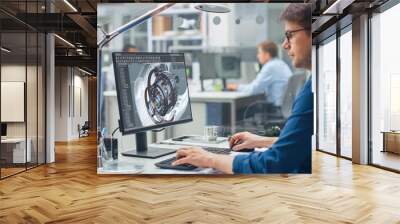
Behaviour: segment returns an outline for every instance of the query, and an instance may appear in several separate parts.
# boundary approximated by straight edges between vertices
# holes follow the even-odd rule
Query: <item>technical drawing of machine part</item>
[[[175,115],[176,111],[172,111],[177,101],[177,92],[176,85],[179,81],[178,76],[168,71],[168,66],[165,64],[161,64],[151,69],[148,76],[147,86],[144,94],[147,111],[151,118],[154,123],[158,124],[164,122],[169,122],[174,120]]]

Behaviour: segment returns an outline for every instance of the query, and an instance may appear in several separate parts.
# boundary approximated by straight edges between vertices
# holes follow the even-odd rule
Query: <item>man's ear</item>
[[[271,54],[268,52],[266,52],[268,60],[271,60],[272,58]]]

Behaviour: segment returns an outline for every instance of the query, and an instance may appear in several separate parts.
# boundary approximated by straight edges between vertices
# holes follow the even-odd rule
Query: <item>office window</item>
[[[344,31],[345,33],[340,36],[340,149],[341,155],[350,158],[352,157],[352,37],[351,26]]]
[[[398,21],[400,21],[400,6],[399,4],[379,14],[375,14],[371,19],[371,39],[372,43],[371,54],[371,64],[372,68],[371,77],[371,109],[370,114],[371,118],[372,162],[373,164],[397,170],[400,170],[400,102],[399,98],[400,94],[400,64],[398,58],[398,54],[400,51],[400,44],[398,40]]]
[[[336,45],[336,40],[334,35],[324,43],[320,44],[318,50],[318,113],[318,149],[324,151],[332,153],[336,153],[336,108]]]

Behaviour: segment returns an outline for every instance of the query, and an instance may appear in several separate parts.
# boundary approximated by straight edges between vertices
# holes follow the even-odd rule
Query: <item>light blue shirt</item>
[[[287,86],[288,80],[291,77],[292,73],[288,65],[283,61],[275,57],[263,65],[261,71],[257,75],[255,80],[248,84],[243,84],[239,85],[237,91],[244,92],[251,94],[256,94],[265,93],[267,102],[275,105],[276,106],[281,106],[283,100],[283,96]]]

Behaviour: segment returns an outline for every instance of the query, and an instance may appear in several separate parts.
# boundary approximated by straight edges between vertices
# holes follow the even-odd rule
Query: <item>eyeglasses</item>
[[[302,29],[293,30],[289,31],[291,30],[285,32],[285,36],[288,43],[290,44],[290,40],[294,35],[294,33],[304,30],[308,30],[304,28],[300,28]]]

